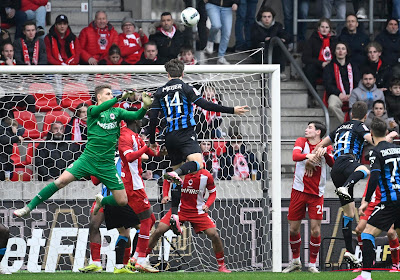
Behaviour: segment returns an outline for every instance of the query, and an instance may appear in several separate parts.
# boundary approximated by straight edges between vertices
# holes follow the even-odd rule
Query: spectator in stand
[[[36,24],[32,21],[27,21],[24,25],[24,32],[25,38],[21,39],[15,40],[14,45],[14,54],[16,61],[17,65],[47,65],[47,60],[46,47],[43,39],[36,37]]]
[[[256,18],[256,23],[254,23],[251,29],[251,41],[254,48],[258,48],[265,44],[264,55],[263,59],[260,51],[255,55],[253,57],[259,64],[263,63],[267,63],[269,43],[271,38],[275,37],[279,37],[286,45],[290,43],[291,39],[288,33],[286,32],[281,23],[275,21],[275,17],[276,13],[272,8],[268,7],[262,7],[259,11]],[[280,64],[281,78],[282,80],[286,80],[287,78],[284,72],[286,64],[286,57],[279,46],[276,46],[273,50],[273,58],[272,63],[276,64]]]
[[[386,122],[388,126],[388,130],[391,131],[395,131],[399,134],[399,126],[394,119],[395,118],[389,118],[385,107],[385,101],[383,100],[375,100],[373,104],[373,108],[367,115],[367,117],[364,123],[369,129],[373,119],[375,116],[380,118]]]
[[[305,65],[304,72],[306,75],[312,86],[316,89],[317,80],[322,78],[323,69],[329,64],[332,59],[332,54],[335,49],[336,37],[331,35],[331,24],[330,20],[325,18],[321,18],[318,23],[317,30],[313,32],[309,38],[306,43],[303,51],[302,60]],[[315,102],[310,92],[309,91],[308,102],[308,107],[315,107]]]
[[[108,56],[98,62],[99,65],[129,65],[129,63],[124,60],[121,55],[121,51],[118,45],[114,44],[109,48],[108,52]]]
[[[328,109],[336,116],[341,124],[344,120],[345,114],[343,111],[343,105],[347,105],[352,91],[353,91],[355,85],[357,85],[360,79],[360,76],[358,68],[350,63],[348,56],[348,46],[344,43],[340,42],[336,44],[335,51],[335,55],[331,63],[329,63],[323,72],[323,79],[326,92],[328,99]]]
[[[79,145],[76,143],[71,143],[63,142],[65,136],[64,131],[64,126],[60,121],[52,123],[45,142],[41,142],[36,149],[35,161],[35,165],[38,169],[38,181],[53,181],[73,162],[78,158],[81,153]]]
[[[155,34],[150,35],[150,40],[155,42],[157,46],[158,52],[158,56],[164,60],[168,61],[177,57],[181,48],[184,44],[184,39],[183,34],[176,26],[173,21],[171,13],[167,12],[163,12],[161,16],[160,26],[156,30]]]
[[[284,16],[284,23],[285,29],[288,33],[290,37],[293,37],[293,0],[282,0],[282,4]],[[309,7],[309,0],[299,0],[298,3],[298,19],[307,19],[308,15]],[[307,23],[303,22],[302,23],[298,23],[298,34],[297,36],[298,42],[304,42],[306,39]],[[293,47],[290,48],[293,49]]]
[[[400,56],[400,34],[398,33],[399,29],[398,20],[394,18],[389,18],[386,22],[386,28],[382,32],[377,35],[375,39],[382,47],[382,60],[386,63],[392,66],[400,62],[399,60]]]
[[[376,84],[378,88],[382,91],[386,91],[389,87],[392,76],[391,66],[385,62],[380,58],[382,53],[382,46],[378,42],[374,41],[368,44],[366,48],[368,60],[365,64],[360,67],[362,72],[368,71],[372,71],[376,79]]]
[[[376,83],[375,85],[376,80],[372,71],[367,71],[362,73],[362,79],[359,83],[357,88],[352,91],[349,100],[349,107],[352,108],[353,104],[358,101],[362,101],[366,103],[368,107],[368,110],[372,110],[373,108],[374,101],[381,100],[385,101],[385,98],[383,92],[377,88]]]
[[[235,44],[235,51],[243,51],[247,50],[252,47],[251,30],[255,22],[255,17],[258,0],[240,0],[236,13],[235,32],[236,43]]]
[[[15,39],[21,38],[23,35],[23,24],[26,22],[27,18],[25,12],[21,11],[21,0],[3,0],[1,1],[0,2],[0,15],[1,23],[4,24],[9,25],[4,28],[8,28],[8,26],[14,25],[16,26],[15,37]]]
[[[212,174],[214,179],[218,178],[218,174],[220,171],[219,161],[217,157],[216,152],[213,150],[211,141],[201,141],[200,144],[201,152],[202,150],[204,168]]]
[[[84,28],[80,33],[79,37],[79,41],[81,48],[81,64],[97,65],[99,60],[103,59],[108,54],[108,50],[112,44],[118,44],[118,34],[112,25],[108,22],[107,15],[104,11],[97,11],[95,15],[95,20],[89,24],[89,26]]]
[[[14,58],[14,48],[12,44],[10,43],[5,43],[2,48],[1,55],[0,65],[16,65],[16,61]]]
[[[74,114],[74,115],[68,123],[65,128],[65,140],[72,140],[76,141],[87,140],[87,110],[89,106],[88,104],[84,103],[80,103],[76,108]]]
[[[135,64],[140,65],[164,65],[166,61],[165,60],[164,58],[160,58],[158,55],[158,49],[156,43],[152,41],[148,41],[144,46],[144,51],[141,56],[140,60]]]
[[[400,79],[394,79],[390,82],[390,86],[389,90],[385,92],[385,97],[388,115],[389,118],[394,118],[395,121],[399,124],[400,124]]]
[[[37,36],[42,38],[45,34],[46,18],[46,6],[48,2],[48,0],[21,0],[21,10],[26,13],[27,19],[27,20],[36,22],[37,32]]]
[[[208,0],[206,4],[206,10],[209,18],[211,22],[211,28],[209,34],[205,51],[208,54],[212,54],[214,50],[214,44],[215,38],[218,32],[221,31],[221,38],[218,51],[218,57],[217,64],[231,64],[226,60],[225,55],[228,45],[230,38],[232,26],[233,11],[236,11],[238,7],[238,0]]]
[[[133,19],[129,17],[125,17],[122,22],[122,29],[123,33],[119,34],[119,40],[118,45],[121,51],[122,58],[129,64],[136,64],[140,59],[143,52],[144,48],[143,49],[144,44],[148,42],[148,39],[141,28],[139,28],[138,32],[135,32],[136,27],[135,23]]]
[[[192,47],[188,46],[185,46],[181,48],[180,53],[178,56],[178,60],[179,59],[186,65],[197,65],[198,63],[194,55],[194,51]]]
[[[344,23],[343,23],[346,17],[346,0],[322,0],[322,16],[329,19],[332,17],[332,10],[333,6],[335,7],[336,11],[336,15],[337,19],[342,20],[343,20],[343,22],[340,21],[337,25],[336,30],[338,35],[342,29],[344,25]]]
[[[0,128],[0,144],[1,142],[0,151],[0,181],[9,180],[12,178],[12,174],[14,169],[13,161],[11,157],[13,150],[13,143],[23,143],[23,137],[21,136],[24,132],[24,130],[17,131],[18,123],[13,119],[6,117],[1,119]]]
[[[356,14],[349,14],[346,18],[346,26],[342,30],[341,34],[338,39],[340,42],[344,42],[349,46],[349,50],[351,54],[350,57],[350,62],[354,65],[360,68],[364,64],[366,63],[367,59],[365,51],[366,47],[369,42],[369,36],[363,32],[361,28],[359,28],[359,23]]]
[[[9,31],[5,29],[0,27],[0,48],[5,44],[8,43],[12,43]],[[0,18],[0,25],[1,27],[1,16]]]
[[[231,135],[232,142],[228,144],[227,148],[227,152],[222,155],[220,159],[220,165],[222,168],[222,178],[226,180],[248,180],[252,178],[259,180],[261,176],[257,159],[254,153],[246,151],[246,147],[243,143],[241,135]]]
[[[68,23],[68,18],[64,15],[58,15],[55,21],[55,24],[50,28],[49,33],[45,38],[45,43],[47,51],[47,57],[49,64],[54,65],[75,65],[79,64],[81,50],[78,38],[72,31]]]

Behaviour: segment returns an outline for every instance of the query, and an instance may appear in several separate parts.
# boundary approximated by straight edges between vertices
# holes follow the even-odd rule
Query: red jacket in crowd
[[[68,28],[64,37],[65,38],[61,38],[59,34],[54,25],[50,29],[48,34],[45,38],[45,44],[46,46],[48,63],[52,65],[75,65],[79,64],[81,49],[79,41],[75,34],[73,34],[71,29],[69,26]]]
[[[21,0],[21,10],[24,11],[30,10],[35,11],[41,6],[46,6],[48,2],[48,0]]]
[[[81,48],[81,60],[87,63],[90,57],[92,57],[99,61],[103,58],[108,55],[108,51],[109,47],[113,44],[118,44],[118,33],[111,24],[108,24],[106,28],[102,29],[97,28],[94,22],[91,22],[88,27],[84,28],[80,33],[79,40]]]
[[[144,37],[140,37],[139,33],[135,32],[132,34],[128,35],[123,33],[119,34],[119,40],[118,45],[121,51],[121,55],[124,60],[130,64],[135,64],[139,61],[144,50],[143,45],[148,42],[148,37],[144,34],[143,33]]]

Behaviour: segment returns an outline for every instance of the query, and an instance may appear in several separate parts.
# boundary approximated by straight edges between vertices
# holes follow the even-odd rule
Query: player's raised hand
[[[238,115],[242,115],[250,111],[248,110],[250,109],[247,105],[243,106],[235,106],[234,109],[234,114]]]
[[[152,104],[153,100],[152,96],[151,98],[151,93],[145,92],[142,93],[142,98],[143,106],[145,109],[149,109]]]

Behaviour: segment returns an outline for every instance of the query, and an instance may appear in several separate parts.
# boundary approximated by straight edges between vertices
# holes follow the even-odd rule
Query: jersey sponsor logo
[[[105,123],[100,123],[98,120],[97,124],[102,128],[108,130],[114,129],[118,126],[117,122]]]
[[[178,89],[182,89],[182,84],[177,84],[175,85],[174,85],[163,87],[162,92],[167,91],[175,90]]]
[[[200,190],[195,189],[191,189],[185,188],[181,190],[182,193],[193,194],[199,194]]]

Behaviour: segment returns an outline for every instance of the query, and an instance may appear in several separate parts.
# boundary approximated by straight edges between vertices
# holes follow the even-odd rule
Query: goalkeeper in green
[[[142,94],[143,107],[137,111],[130,111],[120,108],[114,108],[113,105],[135,93],[131,91],[127,91],[118,97],[113,97],[110,85],[102,85],[95,88],[95,95],[98,105],[90,106],[87,113],[88,141],[85,149],[81,156],[72,164],[53,182],[49,184],[44,188],[23,208],[14,211],[14,215],[20,217],[28,215],[35,207],[52,196],[52,195],[72,182],[91,175],[96,177],[111,190],[112,195],[103,198],[96,196],[97,210],[102,205],[123,206],[127,204],[128,200],[123,183],[117,172],[114,161],[116,146],[120,133],[120,120],[135,120],[142,119],[146,113],[147,109],[151,106],[152,102],[150,95],[147,92]]]

